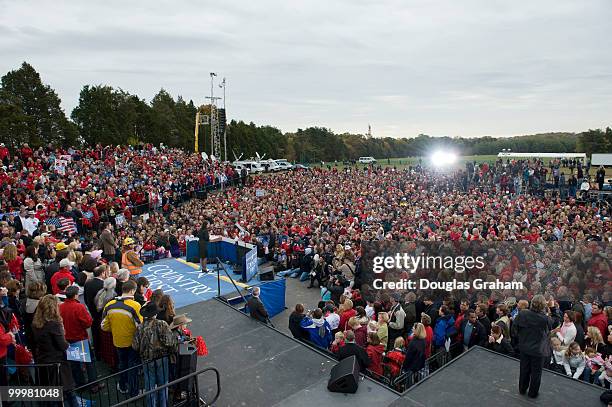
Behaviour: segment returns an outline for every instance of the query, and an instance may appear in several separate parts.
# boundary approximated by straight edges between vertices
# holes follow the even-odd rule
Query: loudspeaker
[[[259,280],[262,281],[269,281],[274,280],[274,269],[270,267],[271,268],[266,268],[260,271],[259,274]]]
[[[176,360],[176,375],[175,379],[178,379],[196,371],[197,367],[197,349],[194,343],[179,343],[178,354]],[[182,391],[191,392],[196,384],[195,376],[176,385]]]
[[[360,368],[356,356],[352,356],[342,360],[332,368],[330,378],[327,386],[329,391],[343,393],[355,393],[358,388]]]
[[[219,109],[218,110],[218,128],[219,134],[223,135],[225,131],[226,125],[226,113],[225,109],[221,108]]]

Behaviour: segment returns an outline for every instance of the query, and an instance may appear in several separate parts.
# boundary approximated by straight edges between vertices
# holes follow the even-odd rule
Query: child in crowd
[[[371,333],[377,333],[378,331],[378,324],[376,321],[372,320],[368,322],[367,329],[367,333],[368,335]]]
[[[341,347],[342,348],[345,344],[345,340],[344,333],[342,332],[338,332],[335,334],[335,338],[331,345],[330,349],[332,353],[337,353]]]
[[[137,282],[137,290],[133,298],[142,306],[149,300],[153,292],[149,287],[149,280],[145,277],[139,277],[136,282]]]
[[[566,374],[571,377],[575,379],[581,378],[584,370],[586,366],[586,362],[585,357],[580,348],[579,344],[576,342],[572,342],[566,351],[563,363]]]
[[[558,373],[565,374],[564,364],[566,348],[562,347],[561,342],[557,337],[553,337],[550,341],[551,342],[552,352],[550,364],[550,369]]]
[[[349,329],[353,331],[355,335],[355,343],[360,346],[365,348],[367,344],[367,326],[361,324],[359,319],[356,317],[351,317],[348,322]]]
[[[113,277],[117,278],[117,273],[119,272],[120,268],[118,263],[116,262],[112,262],[109,264],[110,268],[110,276]]]
[[[601,373],[598,378],[595,379],[595,384],[601,385],[603,387],[609,390],[612,390],[612,358],[609,358],[604,365],[604,369]]]
[[[405,359],[405,342],[403,337],[397,337],[394,342],[394,346],[393,350],[389,352],[385,355],[386,357],[387,363],[384,364],[384,374],[389,377],[393,378],[399,376],[403,364]]]
[[[601,373],[600,371],[604,365],[604,361],[600,353],[597,353],[594,348],[589,347],[585,349],[585,355],[586,367],[585,367],[582,379],[587,382],[592,383],[596,380]]]

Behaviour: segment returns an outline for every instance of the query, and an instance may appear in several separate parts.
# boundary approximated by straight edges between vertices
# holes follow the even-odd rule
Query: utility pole
[[[210,118],[211,140],[211,155],[215,155],[214,148],[215,148],[214,139],[216,132],[214,129],[216,126],[215,113],[214,115],[213,110],[215,105],[215,101],[213,92],[214,88],[214,77],[217,76],[214,72],[210,72],[211,82],[211,93],[210,98],[211,102],[210,109]]]

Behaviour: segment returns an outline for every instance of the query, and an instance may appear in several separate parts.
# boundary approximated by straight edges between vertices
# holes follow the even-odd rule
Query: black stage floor
[[[387,406],[400,396],[368,378],[362,381],[356,394],[348,395],[328,392],[326,388],[330,371],[336,362],[275,330],[271,329],[216,299],[180,308],[176,313],[187,313],[192,320],[191,329],[194,335],[202,335],[206,342],[210,355],[199,359],[197,368],[216,367],[221,373],[221,395],[215,406],[246,406],[251,407],[290,406],[294,407],[305,406]],[[201,391],[213,394],[215,387],[212,375],[204,374],[199,379]]]
[[[394,407],[405,406],[421,406],[434,407],[438,406],[467,407],[492,405],[508,407],[533,406],[587,406],[592,407],[602,406],[599,397],[603,389],[544,370],[539,396],[535,400],[518,394],[519,361],[481,348],[473,348],[406,392],[403,397],[390,405]]]

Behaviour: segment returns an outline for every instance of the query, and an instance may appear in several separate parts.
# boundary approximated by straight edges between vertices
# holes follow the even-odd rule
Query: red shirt
[[[607,331],[608,323],[606,314],[603,312],[600,313],[592,316],[589,320],[587,324],[588,326],[592,326],[598,328],[603,337],[606,338],[607,336]]]
[[[92,318],[87,310],[87,308],[76,299],[72,298],[73,299],[67,299],[59,305],[60,313],[63,321],[65,332],[65,337],[67,341],[74,342],[88,339],[87,329],[92,326]]]
[[[456,241],[460,239],[462,235],[458,232],[452,231],[450,233],[450,238],[452,241]]]
[[[32,157],[33,153],[33,151],[31,148],[27,147],[22,147],[21,150],[22,159],[26,162],[28,158]]]
[[[8,267],[9,271],[13,277],[17,280],[21,280],[21,278],[23,274],[23,259],[19,256],[18,256],[12,261],[8,262]]]
[[[54,274],[51,278],[52,293],[55,294],[59,293],[60,291],[57,285],[57,284],[60,280],[64,278],[68,278],[71,285],[75,280],[75,279],[70,270],[66,268],[62,268]]]
[[[8,148],[4,147],[0,147],[0,160],[4,160],[6,158],[10,156],[10,154]]]
[[[0,324],[0,359],[6,357],[7,353],[7,347],[12,343],[12,339],[9,333],[6,333],[2,324]]]
[[[387,354],[388,364],[390,371],[391,377],[395,377],[399,375],[401,371],[402,366],[405,359],[405,353],[397,349],[394,349]]]
[[[426,340],[425,338],[426,344],[425,353],[425,357],[428,358],[431,356],[432,345],[433,339],[433,330],[431,326],[427,326],[425,327],[426,335]]]
[[[348,323],[347,325],[349,319],[357,314],[355,309],[351,309],[342,313],[340,317],[339,325],[339,329],[342,331],[348,329]]]
[[[375,346],[371,345],[367,345],[366,352],[371,362],[367,369],[379,375],[383,375],[382,363],[383,357],[383,352],[385,351],[385,347],[381,344]]]

